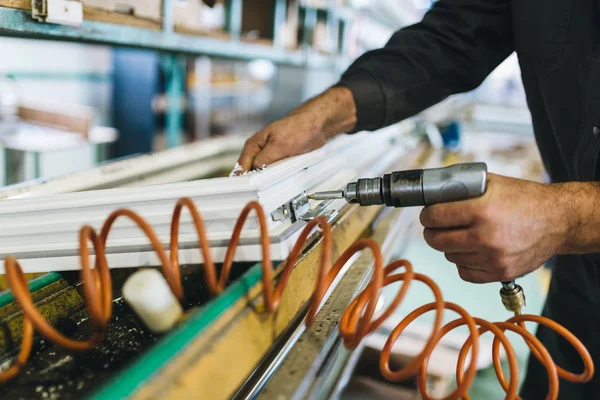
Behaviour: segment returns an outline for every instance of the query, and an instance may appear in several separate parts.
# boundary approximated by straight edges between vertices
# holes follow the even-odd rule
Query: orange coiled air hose
[[[276,311],[294,265],[307,239],[316,227],[322,230],[321,266],[306,318],[306,326],[311,326],[326,292],[345,264],[358,252],[368,249],[373,253],[374,266],[371,280],[362,292],[354,299],[341,317],[339,330],[345,346],[350,349],[356,348],[364,337],[377,329],[400,304],[413,280],[421,281],[432,289],[435,301],[420,307],[404,318],[393,330],[383,349],[379,366],[386,379],[398,381],[418,375],[419,388],[424,399],[431,399],[426,389],[426,369],[433,349],[445,334],[462,325],[467,325],[471,334],[460,351],[457,366],[457,388],[443,399],[468,399],[467,391],[475,378],[479,336],[489,331],[494,335],[493,350],[494,369],[508,399],[518,399],[518,365],[514,350],[504,334],[507,330],[515,332],[524,338],[533,353],[547,369],[549,381],[548,399],[557,399],[560,377],[573,382],[588,382],[594,374],[593,361],[582,343],[564,327],[547,318],[531,315],[518,315],[504,322],[493,323],[470,316],[461,306],[444,301],[439,287],[428,277],[414,272],[411,264],[405,260],[397,260],[384,267],[381,251],[377,243],[370,239],[361,239],[348,248],[332,265],[332,244],[331,229],[324,217],[318,217],[307,223],[284,265],[278,283],[273,288],[273,274],[266,219],[263,209],[257,202],[251,202],[244,208],[237,221],[228,247],[221,274],[218,278],[200,213],[190,199],[182,198],[176,203],[171,226],[170,257],[150,225],[132,210],[120,209],[110,214],[98,235],[90,226],[84,226],[80,232],[81,275],[85,298],[94,330],[91,338],[85,341],[77,341],[63,336],[47,322],[35,307],[22,270],[14,257],[5,259],[5,269],[10,287],[24,314],[23,338],[19,354],[9,369],[0,373],[0,382],[5,382],[15,377],[26,363],[32,348],[34,328],[54,344],[75,351],[88,350],[102,341],[106,333],[112,312],[112,287],[105,251],[106,242],[113,223],[121,217],[131,219],[147,235],[161,263],[163,272],[171,289],[178,299],[183,300],[178,257],[179,222],[184,207],[190,211],[196,230],[204,262],[204,276],[210,295],[217,295],[224,290],[242,229],[251,211],[256,211],[261,232],[263,297],[266,311],[272,314]],[[421,353],[399,371],[391,371],[388,365],[392,346],[407,326],[420,316],[432,310],[436,312],[432,334]],[[579,374],[566,371],[556,365],[542,343],[525,329],[525,321],[537,322],[554,330],[573,345],[584,362],[584,371]],[[380,317],[373,319],[381,288],[396,282],[403,282],[395,297]],[[501,368],[500,345],[505,349],[509,366],[510,376],[508,382]],[[461,318],[442,326],[444,309],[455,311]],[[90,267],[88,242],[95,248],[96,260],[94,268]],[[472,359],[466,371],[464,367],[469,351]],[[402,267],[404,272],[396,273]]]

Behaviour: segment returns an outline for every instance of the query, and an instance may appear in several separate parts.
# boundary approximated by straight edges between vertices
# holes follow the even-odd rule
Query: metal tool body
[[[400,207],[421,206],[468,199],[478,197],[485,193],[487,178],[487,167],[485,163],[464,163],[441,168],[425,169],[392,172],[381,177],[360,179],[347,185],[345,190],[321,192],[310,195],[310,199],[321,200],[345,198],[349,203],[358,204],[362,206],[381,205],[392,207]]]

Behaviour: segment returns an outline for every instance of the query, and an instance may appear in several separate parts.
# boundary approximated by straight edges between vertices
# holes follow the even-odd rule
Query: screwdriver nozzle
[[[502,289],[500,290],[500,294],[502,302],[507,310],[512,312],[516,315],[520,315],[526,303],[524,292],[521,286],[516,284],[514,280],[509,282],[502,282]]]
[[[345,192],[341,190],[337,190],[335,191],[327,191],[312,193],[308,195],[308,198],[312,200],[316,200],[318,201],[323,200],[327,200],[344,199],[345,198],[344,193]]]

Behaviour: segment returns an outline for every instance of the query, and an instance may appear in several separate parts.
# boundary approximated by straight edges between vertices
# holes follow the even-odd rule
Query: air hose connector
[[[514,280],[509,282],[502,282],[502,287],[500,291],[502,302],[507,310],[512,312],[516,315],[520,315],[523,308],[525,307],[526,303],[524,292],[521,286],[516,284]]]

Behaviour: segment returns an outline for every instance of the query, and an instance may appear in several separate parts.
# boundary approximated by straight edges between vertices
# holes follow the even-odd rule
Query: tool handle
[[[464,200],[481,196],[485,193],[487,184],[487,165],[484,163],[464,163],[441,168],[423,169],[422,185],[424,205]]]

